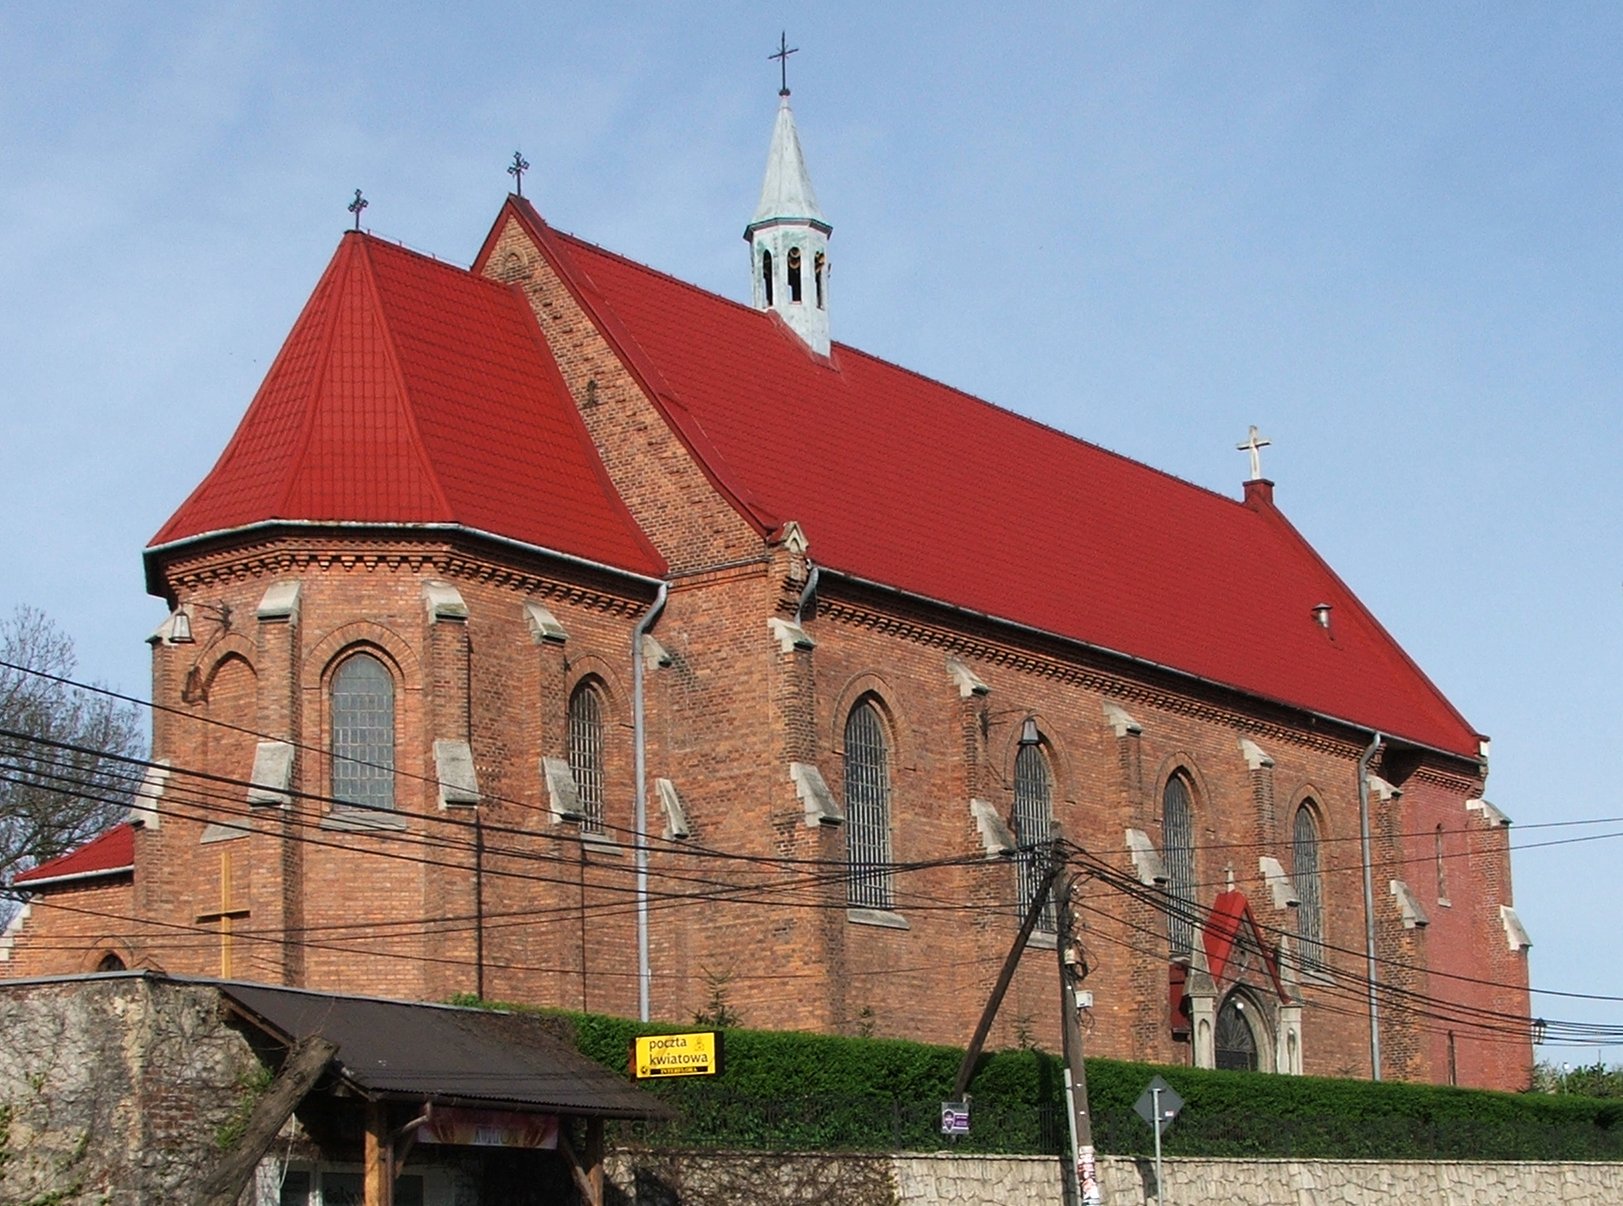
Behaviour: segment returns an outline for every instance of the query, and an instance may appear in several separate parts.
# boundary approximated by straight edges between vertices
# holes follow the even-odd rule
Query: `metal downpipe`
[[[1366,938],[1367,992],[1370,1032],[1369,1039],[1373,1081],[1382,1080],[1377,991],[1377,964],[1372,862],[1368,767],[1374,756],[1384,743],[1384,735],[1377,730],[1370,745],[1359,758],[1357,769]]]
[[[635,810],[634,815],[635,875],[639,1020],[650,1021],[651,970],[650,963],[648,880],[646,735],[645,716],[645,660],[642,642],[662,611],[668,596],[668,583],[660,582],[655,600],[633,630],[632,639],[634,753],[635,763]]]

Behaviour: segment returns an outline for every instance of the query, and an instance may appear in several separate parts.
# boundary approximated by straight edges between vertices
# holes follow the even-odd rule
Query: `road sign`
[[[720,1071],[721,1055],[720,1034],[712,1032],[641,1036],[634,1039],[631,1064],[633,1075],[639,1079],[676,1076],[715,1075]]]
[[[945,1135],[967,1135],[970,1131],[970,1110],[968,1101],[958,1101],[956,1102],[943,1102],[941,1109],[941,1132]]]
[[[1134,1109],[1147,1124],[1155,1127],[1158,1112],[1162,1130],[1172,1122],[1184,1104],[1183,1098],[1157,1074],[1135,1103]]]

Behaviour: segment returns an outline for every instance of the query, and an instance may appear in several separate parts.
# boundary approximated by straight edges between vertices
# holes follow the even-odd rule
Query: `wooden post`
[[[276,1077],[254,1105],[240,1138],[224,1156],[200,1188],[197,1200],[205,1206],[233,1206],[282,1126],[316,1082],[337,1050],[336,1045],[321,1036],[310,1036],[295,1045]]]
[[[590,1195],[586,1206],[603,1206],[604,1198],[604,1123],[601,1117],[591,1117],[587,1122],[585,1163]]]
[[[393,1180],[390,1157],[392,1146],[392,1137],[389,1131],[386,1104],[381,1101],[369,1101],[366,1107],[365,1134],[363,1165],[365,1206],[393,1206]]]

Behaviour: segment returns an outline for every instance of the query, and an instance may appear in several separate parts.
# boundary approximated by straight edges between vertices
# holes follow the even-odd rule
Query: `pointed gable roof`
[[[1228,976],[1231,963],[1236,962],[1236,953],[1248,949],[1257,956],[1277,995],[1282,999],[1289,999],[1281,980],[1271,945],[1266,941],[1242,891],[1230,890],[1217,896],[1203,928],[1203,946],[1209,973],[1214,983],[1221,984]]]
[[[549,228],[526,201],[511,198],[494,230],[512,216],[521,221],[719,489],[765,536],[789,519],[799,522],[822,568],[1039,631],[1474,760],[1480,737],[1260,490],[1245,502],[1223,497],[839,343],[828,360],[812,357],[777,317],[724,299]],[[1333,629],[1318,625],[1313,608],[1333,604]]]
[[[132,824],[125,822],[113,826],[81,846],[15,875],[12,882],[17,886],[27,885],[30,890],[51,884],[119,874],[134,871],[134,829]]]
[[[663,573],[665,564],[637,527],[609,482],[530,309],[519,291],[354,231],[342,242],[218,463],[153,540],[153,550],[193,538],[270,522],[458,526],[650,577]]]

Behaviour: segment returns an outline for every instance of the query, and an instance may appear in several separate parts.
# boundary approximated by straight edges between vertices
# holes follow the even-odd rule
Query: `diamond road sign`
[[[1184,1104],[1183,1098],[1157,1074],[1135,1103],[1134,1109],[1143,1120],[1152,1127],[1156,1125],[1156,1113],[1159,1106],[1162,1130],[1171,1123]]]

